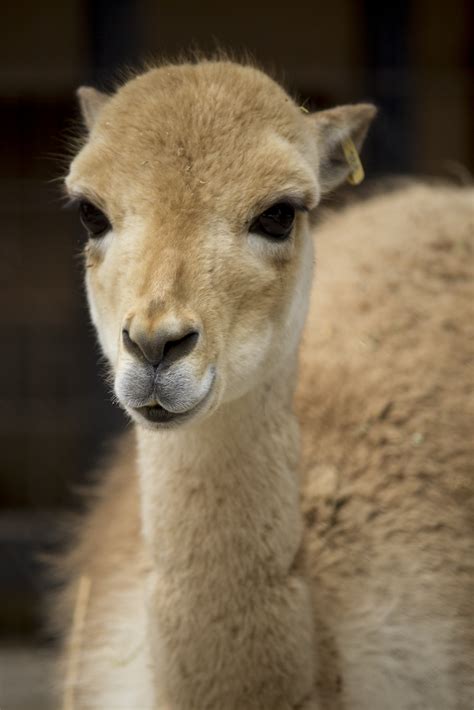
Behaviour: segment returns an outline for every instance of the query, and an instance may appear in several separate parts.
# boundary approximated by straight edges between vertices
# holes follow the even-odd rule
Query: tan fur
[[[292,409],[298,343],[307,308],[313,260],[308,216],[299,212],[291,240],[276,244],[247,231],[253,217],[279,199],[293,197],[314,211],[321,191],[346,176],[339,158],[341,140],[349,135],[360,145],[374,111],[364,105],[305,117],[279,87],[255,69],[223,62],[160,68],[130,82],[111,99],[94,96],[84,111],[90,131],[89,141],[73,163],[67,182],[71,195],[87,195],[107,212],[114,231],[87,249],[87,287],[92,316],[113,374],[118,398],[138,425],[120,446],[65,569],[71,579],[56,614],[67,629],[80,574],[88,575],[92,583],[75,697],[77,708],[158,710],[469,709],[473,702],[472,417],[472,362],[467,329],[472,330],[473,191],[415,186],[329,216],[316,231],[317,276],[303,342],[296,406],[302,431],[303,513],[298,498],[298,431]],[[181,426],[157,431],[144,424],[129,395],[139,367],[121,345],[121,331],[154,333],[164,325],[173,329],[198,322],[204,335],[184,363],[171,369],[183,393],[177,411],[192,412]]]

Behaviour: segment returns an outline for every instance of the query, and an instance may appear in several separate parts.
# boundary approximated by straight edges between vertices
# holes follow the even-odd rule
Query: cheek
[[[258,328],[250,331],[246,328],[236,327],[229,347],[225,352],[223,360],[223,370],[225,385],[224,399],[229,401],[238,398],[250,390],[258,383],[262,376],[262,371],[268,368],[269,357],[273,335],[273,326],[267,321]]]
[[[226,397],[233,398],[247,391],[290,354],[295,350],[306,309],[306,302],[312,268],[312,254],[310,241],[298,244],[298,250],[293,249],[292,257],[285,260],[269,259],[265,263],[261,257],[256,265],[253,259],[233,281],[231,294],[224,304],[228,329],[221,353],[226,378]]]
[[[224,306],[226,326],[219,355],[220,365],[225,379],[226,399],[232,399],[240,396],[253,387],[262,376],[262,370],[266,368],[271,360],[274,349],[274,341],[278,334],[279,283],[274,274],[265,277],[261,270],[259,280],[247,279],[239,283],[234,282],[231,293],[227,298]]]
[[[111,364],[116,363],[118,357],[119,343],[117,333],[120,333],[120,323],[117,324],[117,305],[112,294],[101,286],[99,275],[91,269],[86,273],[86,289],[91,319],[96,330],[99,342],[103,352]]]

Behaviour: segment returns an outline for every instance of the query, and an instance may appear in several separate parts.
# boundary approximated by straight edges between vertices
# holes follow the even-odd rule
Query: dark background
[[[112,87],[122,68],[140,66],[142,61],[174,56],[193,47],[209,52],[220,46],[239,54],[248,51],[312,108],[365,99],[374,100],[382,109],[364,156],[369,176],[387,174],[450,175],[462,181],[474,167],[473,56],[474,4],[466,0],[394,2],[379,0],[321,0],[268,3],[203,0],[197,2],[93,0],[19,0],[3,4],[0,50],[0,115],[2,142],[0,170],[1,265],[0,464],[0,635],[4,639],[44,640],[39,611],[45,584],[35,553],[53,545],[55,524],[64,509],[77,505],[72,484],[84,481],[110,434],[124,426],[121,413],[113,408],[101,379],[94,336],[89,325],[81,282],[80,253],[81,236],[76,217],[63,207],[59,177],[64,173],[66,148],[80,121],[73,90],[85,82],[106,90]]]

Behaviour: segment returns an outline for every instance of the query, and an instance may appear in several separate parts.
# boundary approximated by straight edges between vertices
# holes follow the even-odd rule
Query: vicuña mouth
[[[204,397],[192,407],[188,410],[179,412],[173,412],[168,410],[155,401],[155,404],[134,407],[134,411],[142,416],[148,423],[157,425],[157,426],[170,424],[174,425],[185,421],[191,418],[205,407],[211,398],[214,388],[215,370],[212,368],[212,379],[208,390]]]

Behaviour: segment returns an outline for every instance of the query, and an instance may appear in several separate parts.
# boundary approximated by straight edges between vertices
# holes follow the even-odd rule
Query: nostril
[[[140,358],[143,358],[144,354],[139,344],[134,341],[131,337],[128,330],[125,327],[122,331],[122,341],[125,348],[129,353],[134,355]]]
[[[168,366],[191,353],[197,344],[200,336],[199,331],[191,330],[182,337],[172,340],[168,340],[164,345],[162,359],[160,364]]]

